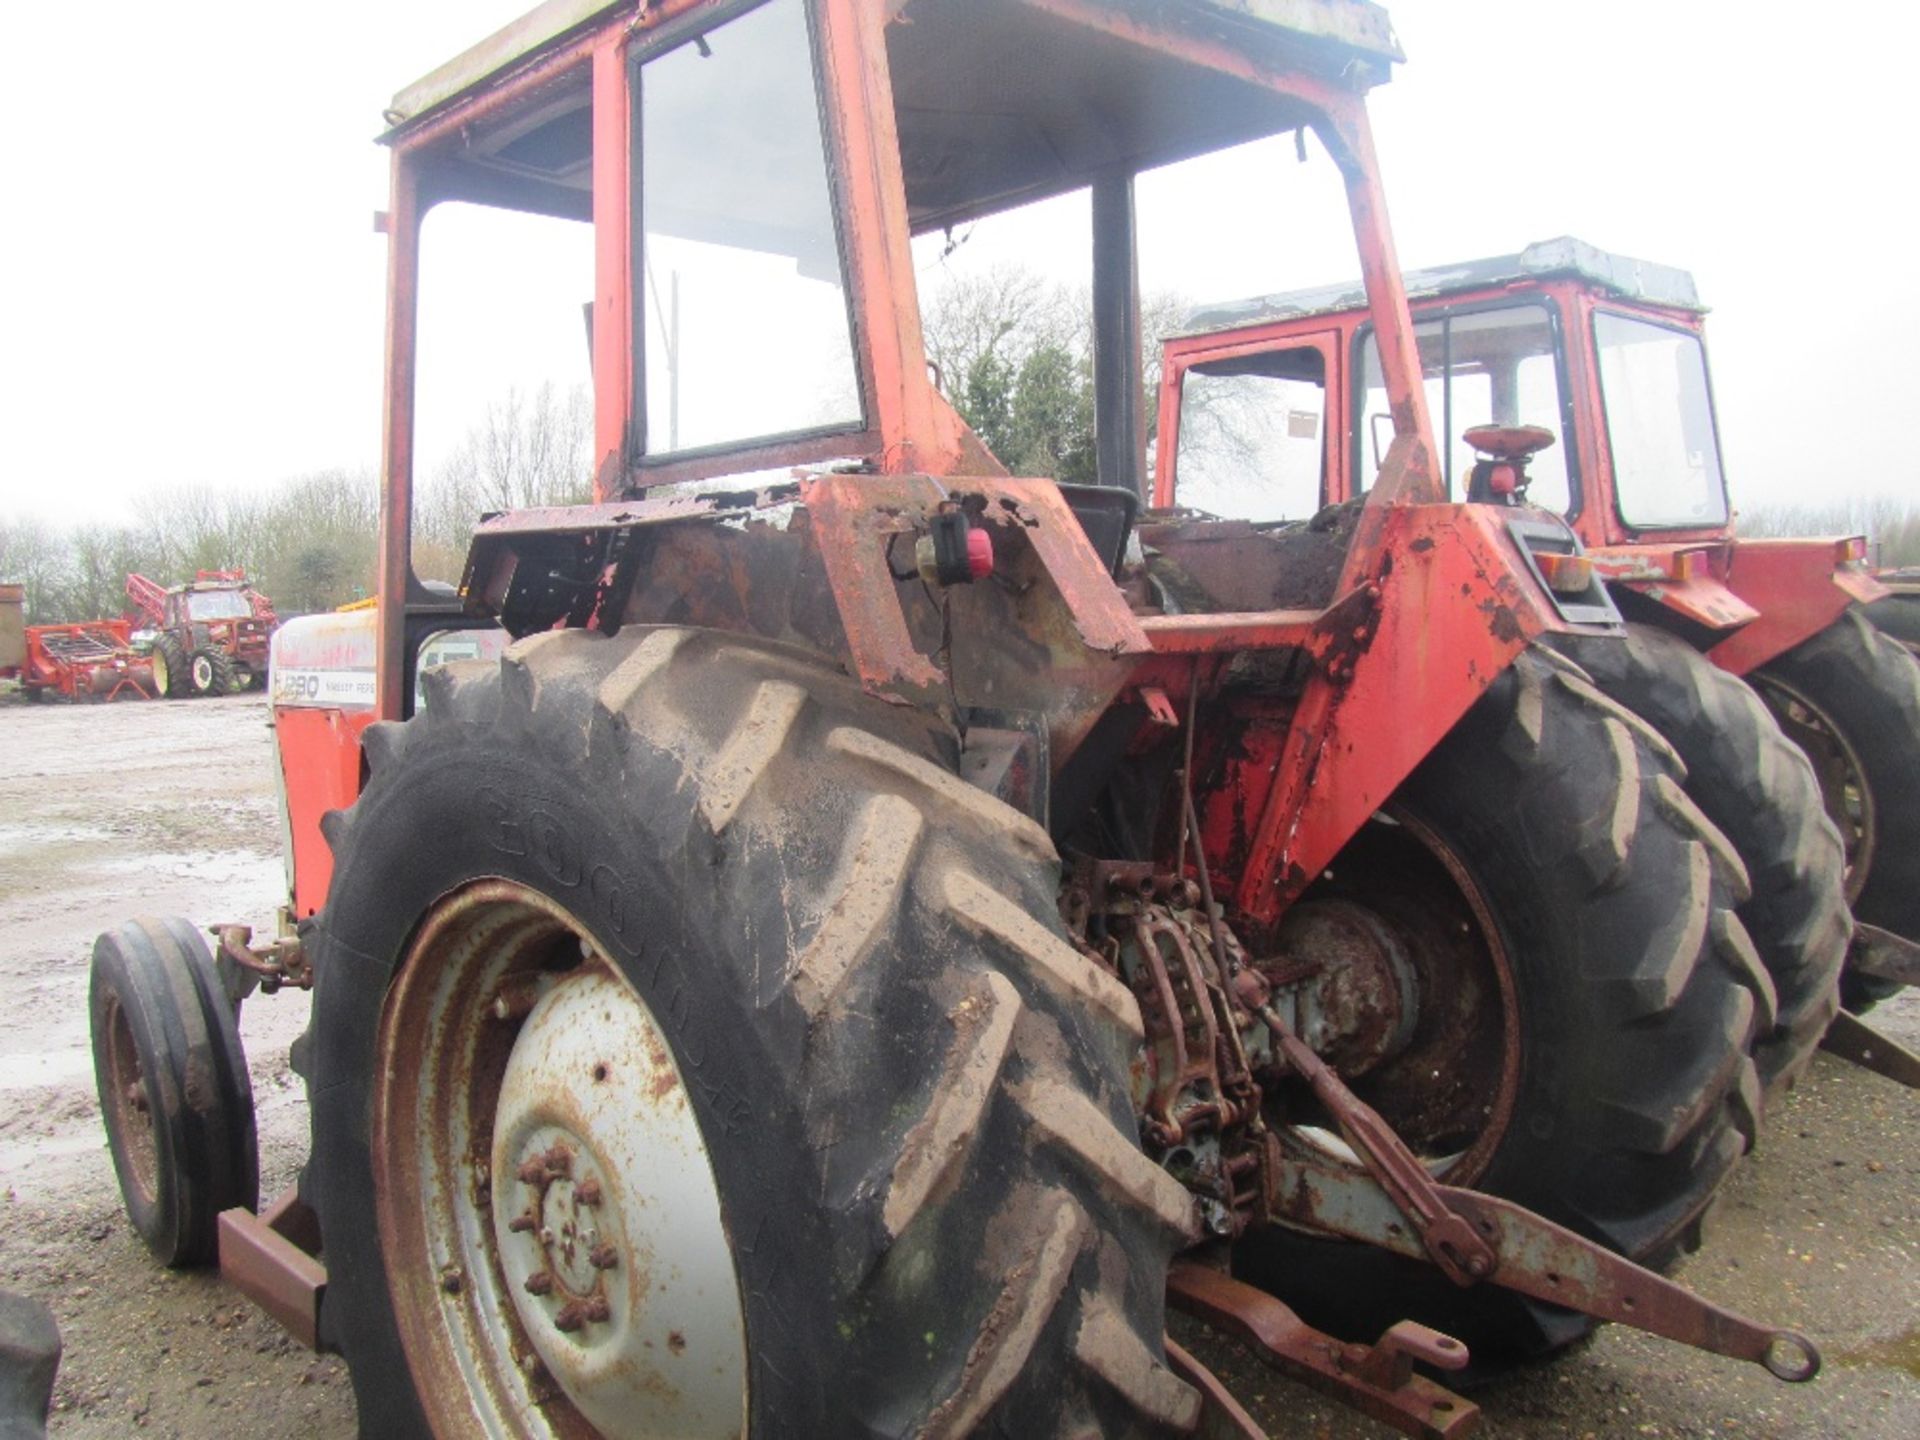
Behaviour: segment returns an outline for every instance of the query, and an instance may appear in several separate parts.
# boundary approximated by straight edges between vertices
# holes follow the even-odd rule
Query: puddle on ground
[[[100,867],[104,872],[133,873],[171,879],[189,879],[199,882],[246,885],[247,908],[254,906],[254,893],[263,883],[271,886],[270,894],[280,889],[283,866],[280,855],[252,849],[175,852],[154,851],[118,856],[105,860]]]
[[[1920,1327],[1895,1336],[1882,1339],[1836,1354],[1832,1362],[1846,1368],[1881,1368],[1898,1369],[1920,1379]]]
[[[0,859],[23,856],[46,848],[109,841],[115,837],[105,828],[80,824],[56,824],[11,820],[0,824]]]

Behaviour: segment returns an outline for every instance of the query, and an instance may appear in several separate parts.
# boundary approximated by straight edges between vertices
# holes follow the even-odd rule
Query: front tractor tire
[[[129,1222],[158,1260],[172,1268],[208,1264],[217,1258],[217,1214],[232,1207],[254,1208],[258,1201],[258,1164],[253,1095],[236,1016],[205,941],[185,919],[137,919],[98,936],[93,951],[89,990],[90,1033],[99,1099],[111,1155]]]
[[[1414,957],[1435,957],[1416,984],[1423,1008],[1411,1042],[1399,1058],[1351,1081],[1443,1181],[1506,1197],[1642,1263],[1662,1264],[1691,1239],[1703,1213],[1755,1137],[1761,1096],[1750,1040],[1773,1025],[1774,991],[1734,911],[1747,892],[1740,862],[1680,788],[1669,751],[1570,663],[1539,649],[1523,653],[1402,787],[1389,811],[1352,841],[1301,905],[1323,898],[1362,906],[1397,927]],[[1369,1342],[1406,1317],[1464,1339],[1482,1376],[1577,1340],[1593,1322],[1490,1285],[1459,1289],[1432,1267],[1376,1249],[1273,1226],[1241,1242],[1235,1269],[1342,1338]]]
[[[191,687],[194,694],[218,697],[236,691],[235,663],[230,655],[216,648],[208,647],[194,652],[190,662]]]
[[[1170,1254],[1195,1236],[1191,1196],[1136,1148],[1126,1078],[1141,1023],[1132,995],[1069,946],[1054,911],[1059,862],[1044,830],[956,777],[954,740],[927,716],[881,703],[805,654],[710,632],[664,629],[549,633],[518,642],[500,664],[460,663],[429,671],[422,715],[366,733],[370,778],[359,803],[327,826],[338,866],[318,929],[310,1061],[314,1158],[306,1181],[329,1256],[324,1336],[348,1357],[365,1437],[481,1433],[503,1436],[1163,1435],[1191,1429],[1200,1401],[1164,1364],[1163,1291]]]
[[[1804,753],[1789,740],[1755,691],[1678,638],[1650,626],[1628,625],[1625,639],[1563,637],[1558,648],[1581,665],[1607,694],[1641,717],[1672,745],[1685,767],[1685,792],[1730,841],[1747,867],[1753,893],[1738,912],[1774,984],[1778,1000],[1775,1024],[1756,1044],[1755,1057],[1769,1093],[1786,1088],[1804,1070],[1839,1006],[1839,983],[1852,931],[1845,884],[1845,854],[1839,833],[1827,816],[1818,780]]]
[[[1846,849],[1847,889],[1855,918],[1909,940],[1920,941],[1920,661],[1853,609],[1821,631],[1747,677],[1775,714],[1784,730],[1809,756]],[[1848,1010],[1861,1011],[1898,990],[1896,983],[1848,971],[1842,978],[1842,999]]]

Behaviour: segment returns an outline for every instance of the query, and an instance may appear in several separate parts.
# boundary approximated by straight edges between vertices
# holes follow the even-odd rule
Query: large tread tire
[[[1808,702],[1837,730],[1855,757],[1872,801],[1875,834],[1865,873],[1848,876],[1856,919],[1920,942],[1920,662],[1899,644],[1878,631],[1856,607],[1808,640],[1764,665],[1749,679],[1778,714],[1786,700],[1777,684]],[[1898,989],[1894,983],[1849,972],[1843,976],[1842,999],[1850,1010],[1862,1010]]]
[[[1865,606],[1863,613],[1874,626],[1897,641],[1911,653],[1920,656],[1920,595],[1909,593],[1898,593]]]
[[[205,941],[182,919],[135,919],[99,936],[94,946],[89,987],[90,1025],[98,1091],[115,1170],[131,1225],[158,1259],[172,1268],[212,1263],[217,1257],[217,1215],[226,1208],[258,1206],[258,1161],[253,1094],[234,1012]],[[136,1079],[144,1096],[137,1111],[126,1093]]]
[[[1730,841],[1746,866],[1753,891],[1738,913],[1773,982],[1778,1002],[1775,1025],[1756,1042],[1755,1059],[1768,1094],[1780,1093],[1802,1073],[1839,1007],[1839,979],[1853,931],[1845,888],[1845,854],[1839,833],[1828,817],[1813,768],[1753,689],[1678,638],[1650,626],[1632,624],[1622,638],[1562,636],[1555,647],[1582,666],[1605,693],[1644,719],[1672,745],[1685,767],[1685,792]]]
[[[1506,1197],[1642,1263],[1663,1263],[1696,1233],[1700,1218],[1755,1137],[1762,1094],[1749,1049],[1755,1030],[1773,1025],[1773,990],[1734,911],[1747,892],[1739,860],[1681,789],[1670,750],[1568,662],[1538,648],[1520,656],[1400,790],[1396,803],[1447,840],[1488,900],[1513,965],[1520,1029],[1520,1073],[1511,1118],[1474,1188]],[[1306,1320],[1350,1340],[1373,1341],[1394,1321],[1410,1317],[1467,1341],[1478,1378],[1572,1342],[1592,1328],[1588,1318],[1486,1285],[1460,1290],[1433,1268],[1376,1249],[1269,1228],[1241,1243],[1235,1268],[1297,1308]]]
[[[193,694],[188,653],[172,634],[162,634],[155,641],[153,649],[161,698],[175,699],[186,698]]]
[[[406,725],[375,725],[365,737],[371,775],[359,803],[327,826],[337,866],[317,934],[310,1057],[314,1157],[305,1185],[321,1221],[330,1271],[322,1334],[348,1357],[365,1437],[426,1434],[393,1306],[435,1304],[433,1277],[388,1275],[378,1232],[369,1115],[376,1032],[384,995],[415,921],[439,897],[471,877],[503,876],[566,904],[667,1028],[712,1161],[742,1286],[753,1437],[1182,1434],[1198,1420],[1198,1395],[1164,1368],[1164,1280],[1171,1253],[1194,1238],[1191,1196],[1136,1148],[1127,1073],[1141,1023],[1132,996],[1069,946],[1054,910],[1059,861],[1044,830],[956,777],[953,737],[921,713],[883,704],[806,654],[707,631],[629,628],[613,639],[575,630],[523,639],[499,662],[460,662],[427,672],[427,707]]]

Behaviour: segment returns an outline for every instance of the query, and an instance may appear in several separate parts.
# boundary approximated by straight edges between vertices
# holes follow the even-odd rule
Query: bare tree
[[[27,623],[54,623],[60,618],[59,581],[66,564],[64,537],[44,522],[32,517],[0,521],[0,579],[25,586],[25,612]]]
[[[934,290],[922,313],[927,355],[936,367],[943,392],[1002,462],[1023,473],[1046,474],[1063,481],[1092,479],[1093,431],[1090,291],[1050,281],[1023,265],[1000,265],[981,274],[951,277]],[[1150,436],[1156,419],[1161,339],[1178,329],[1190,307],[1176,295],[1154,294],[1142,298],[1144,401]]]

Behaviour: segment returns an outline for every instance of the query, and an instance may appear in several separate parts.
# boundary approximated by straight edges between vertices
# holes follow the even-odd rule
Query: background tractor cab
[[[1886,993],[1889,976],[1920,974],[1911,942],[1920,939],[1920,671],[1866,621],[1900,622],[1888,588],[1867,572],[1864,537],[1741,538],[1722,467],[1703,337],[1705,310],[1688,273],[1557,238],[1517,253],[1407,275],[1427,404],[1445,441],[1441,469],[1451,495],[1564,515],[1630,623],[1662,632],[1748,682],[1812,763],[1825,807],[1846,845],[1846,895],[1861,926],[1845,988],[1850,1006]],[[1155,499],[1260,520],[1301,519],[1365,492],[1379,474],[1388,413],[1373,325],[1356,289],[1336,287],[1206,308],[1165,345]],[[1618,695],[1667,734],[1697,771],[1725,760],[1725,723],[1674,697],[1711,687],[1643,685],[1652,668],[1680,666],[1672,651],[1627,663],[1573,644],[1569,653],[1618,682]],[[1724,829],[1755,809],[1745,778],[1728,775]],[[1690,735],[1721,746],[1716,759],[1688,753]],[[1807,876],[1788,845],[1778,864]]]
[[[1528,427],[1548,437],[1524,458],[1522,489],[1489,497],[1565,515],[1628,617],[1670,626],[1742,675],[1823,629],[1855,602],[1871,602],[1888,593],[1866,573],[1863,538],[1738,539],[1722,465],[1702,334],[1706,312],[1686,271],[1606,253],[1573,238],[1530,244],[1520,253],[1407,274],[1428,407],[1444,440],[1440,467],[1450,494],[1468,500],[1473,477],[1499,456],[1483,447],[1497,430]],[[1359,291],[1350,286],[1263,297],[1196,311],[1188,333],[1165,342],[1155,503],[1179,503],[1259,520],[1297,519],[1366,491],[1380,470],[1390,413],[1372,324]]]

